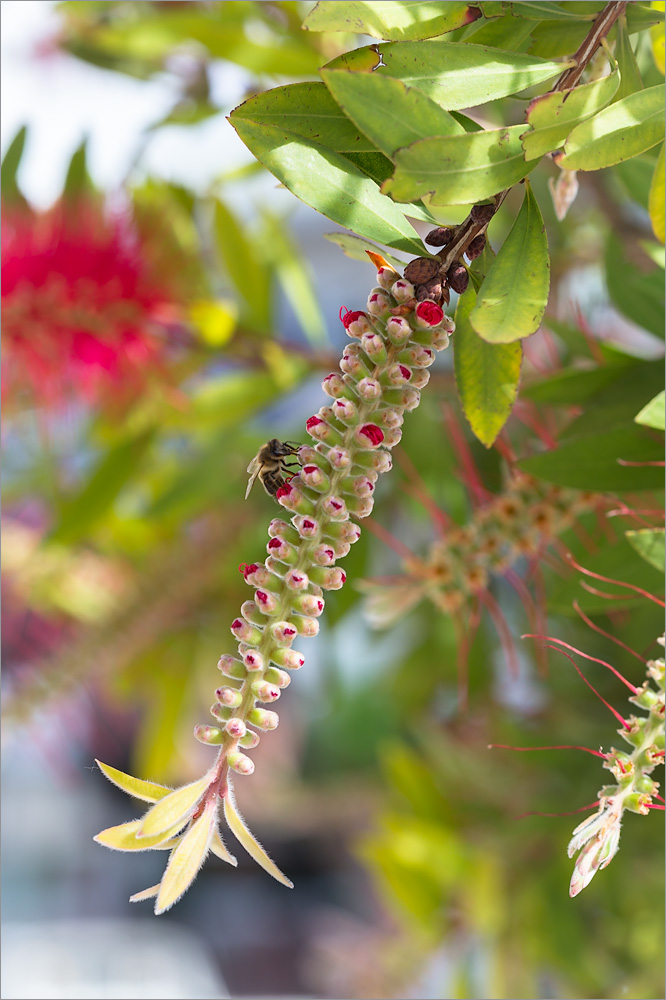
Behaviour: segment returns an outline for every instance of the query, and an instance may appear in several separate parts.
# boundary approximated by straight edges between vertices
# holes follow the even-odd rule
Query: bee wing
[[[253,459],[249,466],[247,471],[251,473],[246,490],[245,499],[249,497],[250,492],[258,476],[262,466],[258,463],[257,459]]]

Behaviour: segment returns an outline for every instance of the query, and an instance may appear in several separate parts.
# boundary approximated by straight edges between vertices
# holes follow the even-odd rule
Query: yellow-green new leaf
[[[665,398],[666,394],[663,390],[647,403],[634,418],[635,422],[654,429],[664,431],[666,423],[665,406]]]
[[[466,3],[452,2],[447,3],[409,0],[339,0],[335,3],[317,3],[308,14],[303,24],[305,30],[318,32],[341,31],[365,34],[382,39],[401,41],[427,38],[449,32],[469,23],[480,15],[478,9]]]
[[[96,842],[111,849],[123,851],[140,851],[154,849],[170,849],[178,842],[172,837],[181,829],[182,824],[153,836],[136,838],[144,820],[140,819],[103,830],[93,838]]]
[[[570,135],[565,144],[563,157],[557,159],[558,164],[565,169],[576,170],[596,170],[608,167],[639,155],[664,140],[664,89],[663,84],[636,92],[611,105],[577,126]]]
[[[249,830],[236,807],[232,789],[230,784],[224,800],[224,811],[226,820],[233,833],[244,848],[259,865],[277,880],[289,888],[293,888],[293,882],[286,877],[274,863]]]
[[[540,210],[529,184],[526,184],[525,196],[522,208],[511,230],[492,265],[478,293],[476,305],[469,315],[470,324],[485,341],[495,344],[506,344],[528,337],[539,328],[548,299],[550,266],[546,233]]]
[[[517,395],[521,369],[522,349],[520,342],[508,344],[491,344],[480,338],[469,322],[469,316],[476,302],[476,293],[471,283],[467,290],[459,299],[455,315],[456,329],[454,345],[454,362],[456,382],[463,411],[474,434],[485,447],[490,448],[509,417]]]
[[[159,915],[171,907],[185,892],[194,880],[208,853],[215,822],[216,800],[211,800],[206,806],[202,814],[193,824],[172,853],[161,883],[155,907],[155,914]]]
[[[657,239],[664,245],[666,236],[665,215],[665,146],[662,144],[651,183],[648,201],[648,208],[653,231]]]
[[[194,812],[197,804],[208,786],[210,779],[207,775],[202,778],[172,792],[149,810],[143,818],[141,827],[137,835],[141,837],[154,835],[170,829],[179,823],[184,823]]]
[[[219,858],[235,867],[236,867],[238,863],[236,858],[229,852],[216,826],[213,832],[210,847],[211,852],[215,854]]]
[[[132,895],[129,899],[130,902],[140,902],[157,896],[160,888],[160,883]]]
[[[96,759],[96,763],[108,780],[135,798],[150,802],[156,802],[171,793],[172,789],[156,783],[138,779],[100,761]]]

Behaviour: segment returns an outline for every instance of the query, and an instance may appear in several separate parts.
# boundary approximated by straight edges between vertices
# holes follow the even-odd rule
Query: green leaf
[[[548,299],[550,265],[546,232],[538,204],[527,182],[522,207],[514,224],[490,269],[478,295],[476,305],[469,317],[471,325],[482,338],[491,344],[508,343],[528,337],[539,328]]]
[[[303,29],[319,32],[334,32],[339,31],[364,34],[394,41],[414,40],[428,38],[454,30],[469,23],[479,16],[478,10],[466,3],[454,2],[426,2],[415,0],[338,0],[334,3],[326,2],[317,2],[303,22]]]
[[[326,325],[314,286],[315,277],[308,263],[303,257],[285,225],[285,221],[264,209],[261,214],[264,226],[263,241],[264,251],[293,310],[309,343],[313,345],[321,345],[327,342],[327,334]]]
[[[606,281],[610,298],[614,305],[632,322],[662,339],[664,334],[664,291],[663,272],[658,267],[646,272],[638,268],[626,255],[624,245],[617,236],[611,235],[607,241],[605,257]]]
[[[140,851],[154,849],[171,849],[178,841],[172,838],[181,828],[184,824],[177,825],[171,829],[162,832],[151,837],[143,837],[138,840],[136,835],[141,827],[143,821],[139,819],[103,830],[92,839],[96,842],[113,850],[128,851]]]
[[[664,245],[666,237],[665,216],[665,145],[662,144],[650,187],[648,202],[648,209],[654,234],[659,241]]]
[[[87,168],[87,139],[84,140],[72,155],[67,171],[63,191],[64,198],[76,199],[84,192],[93,191],[93,184]]]
[[[222,201],[216,199],[214,207],[214,232],[216,245],[232,283],[244,302],[244,320],[254,331],[267,332],[269,328],[271,312],[270,303],[270,274],[252,241],[246,234],[245,229]]]
[[[522,386],[521,397],[530,398],[536,402],[554,405],[578,405],[593,397],[602,389],[620,379],[627,377],[626,369],[609,365],[590,369],[570,368],[556,372],[528,385]]]
[[[195,878],[207,856],[215,822],[216,802],[211,800],[172,853],[163,877],[155,906],[155,914],[159,915],[173,906],[189,887]]]
[[[663,390],[642,408],[634,419],[636,423],[652,428],[663,431],[665,430],[665,392]]]
[[[171,793],[172,789],[156,783],[138,779],[96,759],[95,762],[109,781],[135,798],[151,802],[156,802]]]
[[[652,529],[642,529],[626,531],[625,534],[629,542],[642,558],[655,568],[663,573],[665,569],[665,528],[654,528]]]
[[[455,314],[456,330],[454,341],[455,377],[462,408],[474,434],[487,448],[491,447],[509,416],[517,395],[522,359],[522,347],[521,343],[505,344],[490,344],[479,337],[468,320],[476,302],[476,293],[470,283],[466,292],[459,298]]]
[[[106,513],[122,489],[132,477],[145,456],[155,434],[152,429],[122,441],[110,449],[102,458],[79,493],[64,503],[60,508],[58,520],[48,540],[53,542],[70,543],[83,537],[99,518]]]
[[[578,123],[603,108],[611,100],[619,85],[619,77],[617,63],[611,73],[605,77],[564,92],[555,92],[535,98],[530,104],[527,111],[527,120],[532,128],[521,137],[526,160],[538,158],[562,145],[569,134]]]
[[[520,2],[512,3],[511,8],[514,17],[523,18],[540,21],[547,19],[569,21],[593,20],[595,16],[594,12],[579,11],[575,8],[563,9],[559,4],[545,0],[533,2],[529,0],[520,0]]]
[[[388,43],[368,48],[357,49],[343,55],[326,64],[323,70],[343,70],[381,73],[398,79],[410,87],[415,87],[446,110],[461,110],[515,93],[559,75],[568,64],[545,61],[524,54],[468,43],[463,44],[437,41],[420,42]]]
[[[518,182],[535,167],[538,161],[525,162],[520,137],[525,128],[522,124],[508,128],[420,140],[398,151],[395,155],[396,170],[393,177],[382,185],[382,191],[399,202],[409,202],[430,193],[433,205],[471,204],[488,198]]]
[[[359,234],[387,246],[421,256],[424,247],[398,207],[381,194],[375,182],[339,154],[295,134],[273,126],[261,125],[232,116],[231,120],[240,137],[257,158],[298,198],[335,222]]]
[[[280,870],[253,836],[236,807],[233,790],[229,782],[227,793],[224,798],[224,811],[226,820],[231,830],[241,844],[254,860],[275,879],[289,888],[293,888],[293,884]]]
[[[611,105],[577,126],[566,141],[564,148],[564,156],[556,160],[561,168],[576,170],[596,170],[616,164],[642,153],[664,140],[664,87],[660,85],[637,92]]]
[[[520,468],[534,476],[559,485],[598,491],[628,491],[658,489],[663,486],[663,470],[652,466],[633,467],[621,465],[618,460],[637,462],[651,462],[663,458],[663,447],[637,428],[624,427],[605,432],[578,437],[561,445],[556,449],[527,458],[518,463]]]
[[[614,99],[617,101],[643,89],[644,86],[636,59],[630,43],[626,22],[626,18],[623,14],[618,21],[618,37],[615,49],[615,54],[621,77],[620,85]]]
[[[561,431],[560,440],[609,431],[614,428],[625,428],[633,425],[635,415],[643,404],[660,390],[663,385],[663,363],[659,361],[645,361],[634,359],[629,367],[621,366],[621,377],[607,386],[598,390],[594,397],[594,405],[587,406],[582,414]]]
[[[408,87],[399,80],[385,75],[323,69],[320,74],[335,100],[361,131],[372,140],[375,145],[390,157],[399,147],[409,145],[416,140],[436,135],[464,134],[465,130],[450,114],[417,89]]]
[[[402,270],[405,265],[405,262],[380,249],[376,244],[357,236],[342,232],[324,233],[324,238],[337,245],[341,248],[345,255],[353,259],[368,262],[367,250],[376,253],[382,253],[386,260],[398,270]]]
[[[2,197],[5,202],[17,201],[21,203],[26,203],[17,183],[17,175],[21,162],[27,136],[27,126],[22,126],[15,135],[5,152],[0,170],[0,188]]]
[[[530,37],[534,27],[534,22],[515,18],[510,11],[492,20],[487,20],[488,15],[468,27],[463,36],[459,41],[466,44],[470,42],[493,47],[508,51],[526,51],[530,44]]]
[[[171,792],[150,809],[143,818],[142,824],[137,836],[151,836],[170,829],[179,823],[183,823],[194,813],[196,806],[207,787],[210,781],[210,775],[204,777],[177,789]]]

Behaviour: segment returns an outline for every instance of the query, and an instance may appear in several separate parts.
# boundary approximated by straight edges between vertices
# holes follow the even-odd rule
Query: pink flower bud
[[[380,411],[376,416],[376,423],[383,429],[388,428],[401,427],[404,422],[404,418],[402,410],[395,408],[387,408]],[[375,479],[377,478],[375,473]]]
[[[291,676],[283,670],[276,667],[271,667],[266,672],[264,679],[271,684],[272,684],[281,689],[283,689],[289,686],[291,682]]]
[[[251,730],[247,730],[245,734],[240,738],[239,745],[246,749],[252,749],[259,745],[260,741],[260,737],[259,734]]]
[[[239,567],[239,571],[243,574],[246,583],[255,587],[263,587],[268,586],[271,582],[271,574],[263,564],[254,563],[247,565],[242,563]]]
[[[410,384],[415,388],[421,390],[427,385],[430,379],[430,373],[425,369],[418,369],[412,373],[412,376]]]
[[[390,448],[394,447],[400,442],[402,435],[402,429],[398,427],[386,429],[384,433],[384,445]]]
[[[200,742],[207,745],[218,745],[222,743],[224,738],[224,732],[217,727],[206,725],[196,725],[194,728],[194,737]]]
[[[369,324],[366,315],[361,311],[349,311],[343,312],[344,306],[340,311],[340,318],[348,335],[354,337],[359,337],[369,329]]]
[[[286,647],[290,646],[296,637],[297,631],[293,624],[287,621],[280,621],[270,625],[270,630],[273,637],[278,646],[282,646]]]
[[[233,717],[226,721],[225,728],[226,732],[235,739],[239,739],[243,737],[247,730],[245,722],[241,719],[237,717]]]
[[[415,292],[414,287],[410,282],[404,279],[398,279],[393,285],[391,289],[391,293],[396,301],[400,303],[406,303],[414,299]]]
[[[385,289],[390,289],[394,283],[398,280],[399,276],[397,272],[392,267],[381,266],[377,272],[377,281],[379,286]]]
[[[368,423],[357,428],[354,436],[357,443],[360,447],[365,449],[378,447],[384,441],[384,433],[376,424]]]
[[[370,375],[370,371],[366,365],[358,358],[349,354],[345,354],[339,362],[339,366],[342,372],[351,377],[354,381],[358,381]]]
[[[350,497],[348,503],[349,511],[359,517],[367,517],[372,511],[374,505],[374,501],[372,497],[367,497],[363,498],[359,497]]]
[[[262,633],[260,629],[253,626],[246,621],[240,618],[236,618],[231,625],[231,630],[235,637],[256,646],[261,641]]]
[[[289,532],[293,533],[293,527],[286,521],[279,518],[273,518],[269,524],[268,533],[271,537],[279,536],[291,541],[289,537]]]
[[[316,537],[320,531],[318,522],[311,518],[298,515],[293,518],[293,522],[301,538],[309,538]]]
[[[351,494],[357,497],[366,497],[371,496],[374,490],[374,484],[368,476],[362,475],[361,476],[349,477],[343,481],[342,489],[345,494]]]
[[[265,562],[267,568],[271,574],[271,585],[279,590],[281,585],[280,582],[284,576],[285,566],[273,556],[268,556]]]
[[[278,536],[270,539],[267,545],[267,552],[274,557],[284,563],[291,564],[295,563],[298,558],[298,551],[296,547],[287,543],[285,540]]]
[[[290,590],[297,591],[305,590],[309,584],[309,578],[303,571],[292,569],[285,574],[285,584]]]
[[[306,424],[306,428],[309,434],[314,438],[332,445],[340,444],[342,440],[341,434],[334,428],[318,415],[314,415],[307,420]]]
[[[242,701],[242,695],[240,691],[234,688],[226,687],[221,687],[215,690],[215,695],[219,702],[231,708],[238,707]]]
[[[335,550],[329,545],[325,543],[322,543],[316,548],[312,554],[312,559],[315,564],[322,566],[330,566],[335,562],[336,556]]]
[[[351,544],[354,544],[361,537],[361,531],[359,526],[348,520],[337,523],[333,522],[326,525],[325,536],[335,542],[337,540]]]
[[[346,574],[338,567],[313,567],[310,574],[312,581],[326,590],[331,590],[340,589],[344,584],[346,580]]]
[[[229,654],[223,654],[220,658],[217,665],[220,670],[227,676],[238,679],[244,679],[247,672],[242,663]]]
[[[278,502],[287,509],[298,512],[302,514],[306,514],[314,512],[314,504],[305,496],[301,490],[296,487],[293,480],[286,483],[278,489],[275,495]]]
[[[438,326],[442,322],[444,315],[442,308],[432,300],[426,299],[418,304],[415,313],[418,325],[424,327]]]
[[[319,617],[323,612],[325,605],[323,598],[315,594],[310,593],[299,595],[292,600],[292,607],[295,612],[312,617]]]
[[[348,391],[343,379],[338,373],[331,373],[322,381],[322,387],[325,393],[333,398],[338,398],[344,395],[346,391]]]
[[[386,328],[387,335],[392,343],[398,346],[406,343],[412,335],[412,329],[408,321],[402,317],[393,316],[387,321]]]
[[[385,315],[389,308],[389,300],[380,288],[370,294],[367,301],[367,311],[374,316],[381,316]]]
[[[405,384],[410,381],[412,377],[412,373],[411,369],[404,365],[396,364],[389,367],[382,375],[382,381],[389,385],[399,386]]]
[[[358,411],[356,405],[348,399],[338,399],[332,408],[336,418],[346,425],[355,425],[358,421]]]
[[[254,625],[261,627],[265,624],[265,618],[256,602],[252,601],[245,601],[241,606],[241,614],[244,619]]]
[[[262,730],[267,731],[276,729],[279,723],[279,717],[277,713],[272,711],[258,708],[254,708],[248,714],[248,722]]]
[[[372,332],[364,335],[361,339],[361,347],[370,360],[376,364],[383,363],[386,361],[387,355],[386,347],[383,340],[377,333]]]
[[[235,772],[244,775],[249,775],[253,773],[255,768],[254,762],[246,755],[240,752],[233,752],[227,755],[228,764]]]
[[[304,665],[305,661],[303,654],[294,650],[287,648],[280,648],[270,655],[272,659],[278,666],[293,670],[299,669]]]
[[[363,378],[358,383],[357,387],[359,395],[364,401],[373,401],[381,397],[382,393],[382,388],[381,384],[377,379],[371,378]]]
[[[264,669],[264,658],[262,654],[256,650],[250,649],[243,654],[243,662],[248,672],[249,671],[259,671]]]
[[[298,635],[305,637],[315,637],[319,632],[319,624],[316,618],[297,615],[295,615],[293,619],[298,631]]]
[[[342,448],[332,448],[327,453],[326,457],[331,466],[336,469],[343,469],[349,467],[351,463],[351,457],[348,451]]]
[[[433,334],[431,344],[437,352],[445,349],[449,346],[449,334],[442,329],[437,329]]]
[[[217,702],[211,706],[210,712],[217,720],[226,722],[233,714],[233,709]]]
[[[252,685],[252,691],[257,700],[264,703],[270,703],[275,701],[279,698],[281,693],[278,687],[264,680],[257,680]]]
[[[420,392],[412,387],[406,387],[402,388],[396,387],[394,388],[388,388],[384,390],[383,397],[386,403],[392,406],[396,406],[409,411],[414,409],[419,405],[420,399]]]
[[[354,465],[362,469],[373,471],[379,474],[383,474],[392,468],[392,459],[390,453],[385,450],[379,450],[377,451],[363,451],[356,454],[354,462]]]
[[[322,506],[325,513],[333,520],[344,520],[347,516],[347,512],[345,502],[340,496],[329,496],[323,501]]]

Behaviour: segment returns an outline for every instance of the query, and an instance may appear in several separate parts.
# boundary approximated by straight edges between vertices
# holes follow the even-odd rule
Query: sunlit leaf
[[[516,183],[537,165],[537,160],[526,163],[520,138],[525,126],[520,125],[507,128],[443,137],[438,136],[418,141],[398,151],[395,156],[396,169],[393,177],[384,183],[381,190],[397,201],[405,203],[429,194],[434,205],[471,204],[490,197]]]
[[[596,14],[585,11],[582,5],[577,4],[564,10],[559,4],[548,0],[533,0],[520,0],[511,4],[513,16],[540,21],[547,19],[568,21],[593,20]]]
[[[183,823],[194,813],[196,806],[209,783],[211,778],[207,775],[202,778],[175,790],[162,799],[144,815],[138,836],[151,836],[170,829],[182,821]]]
[[[653,56],[658,69],[664,74],[666,69],[666,46],[665,27],[663,22],[650,28],[650,32]],[[665,7],[664,0],[652,0],[650,7],[663,14]]]
[[[513,94],[560,74],[568,64],[545,61],[528,55],[469,43],[464,44],[435,41],[388,43],[371,48],[360,48],[336,58],[325,66],[323,70],[373,71],[399,79],[408,86],[417,88],[446,110],[460,110]]]
[[[251,833],[237,809],[231,785],[229,785],[227,793],[224,799],[224,811],[226,820],[233,833],[245,849],[258,864],[278,881],[293,889],[293,883],[281,872]]]
[[[156,783],[138,779],[96,759],[95,762],[107,778],[115,785],[135,798],[150,802],[156,802],[170,794],[172,789]]]
[[[457,2],[415,2],[411,0],[338,0],[334,3],[326,2],[316,3],[303,22],[304,29],[318,32],[339,31],[364,34],[393,41],[402,41],[428,38],[454,30],[472,21],[479,16],[479,10],[465,3]]]
[[[662,391],[646,404],[634,418],[636,423],[659,430],[665,431],[665,392]]]
[[[626,17],[620,16],[618,23],[618,37],[615,49],[615,54],[620,74],[620,84],[614,100],[620,100],[635,92],[642,90],[644,86],[639,68],[630,41],[626,23]]]
[[[478,294],[476,304],[469,317],[470,324],[482,338],[490,343],[509,343],[530,336],[539,328],[548,299],[550,266],[547,237],[542,216],[530,186],[527,182],[523,204],[514,224],[491,266]]]
[[[190,308],[190,320],[205,343],[211,347],[223,347],[232,337],[236,326],[238,310],[235,302],[231,300],[217,300],[207,299],[193,302]]]
[[[193,824],[172,853],[163,877],[155,906],[155,914],[159,915],[169,909],[184,893],[192,883],[206,858],[214,828],[216,804],[215,800],[211,800],[206,806],[202,814]]]
[[[160,883],[148,888],[147,888],[132,895],[129,899],[130,902],[138,902],[153,898],[158,895],[160,887]]]
[[[629,530],[625,532],[626,537],[635,550],[651,565],[656,569],[664,573],[665,565],[665,528],[652,528],[648,529]]]
[[[348,257],[365,262],[367,260],[366,251],[377,252],[379,248],[374,244],[369,241],[357,236],[342,232],[323,233],[325,239],[339,246]],[[405,262],[393,256],[384,250],[383,254],[390,264],[397,269],[401,269],[405,266]]]
[[[154,849],[169,849],[176,845],[178,841],[172,836],[180,830],[183,824],[162,832],[153,836],[137,838],[137,834],[142,825],[143,820],[139,819],[103,830],[93,838],[96,842],[111,849],[123,851],[140,851]]]
[[[297,197],[335,222],[361,235],[390,247],[419,255],[423,253],[423,247],[399,208],[380,193],[377,184],[342,156],[302,137],[273,126],[263,125],[232,117],[232,122],[241,138],[262,163]]]
[[[558,159],[558,164],[565,169],[580,170],[598,170],[637,156],[664,140],[664,89],[662,85],[639,91],[611,105],[577,126],[569,136],[564,147],[564,155]]]
[[[516,398],[520,376],[522,356],[522,347],[520,343],[504,344],[489,344],[476,333],[469,321],[469,315],[476,302],[476,293],[471,283],[467,290],[459,299],[455,315],[456,329],[454,341],[454,358],[456,382],[463,411],[476,437],[487,447],[491,446],[508,418]]]
[[[235,867],[238,865],[237,859],[229,852],[217,828],[214,828],[212,838],[210,844],[210,850],[219,858]]]
[[[665,145],[662,144],[650,187],[648,201],[648,208],[653,231],[657,239],[664,245],[666,237],[665,214]]]

